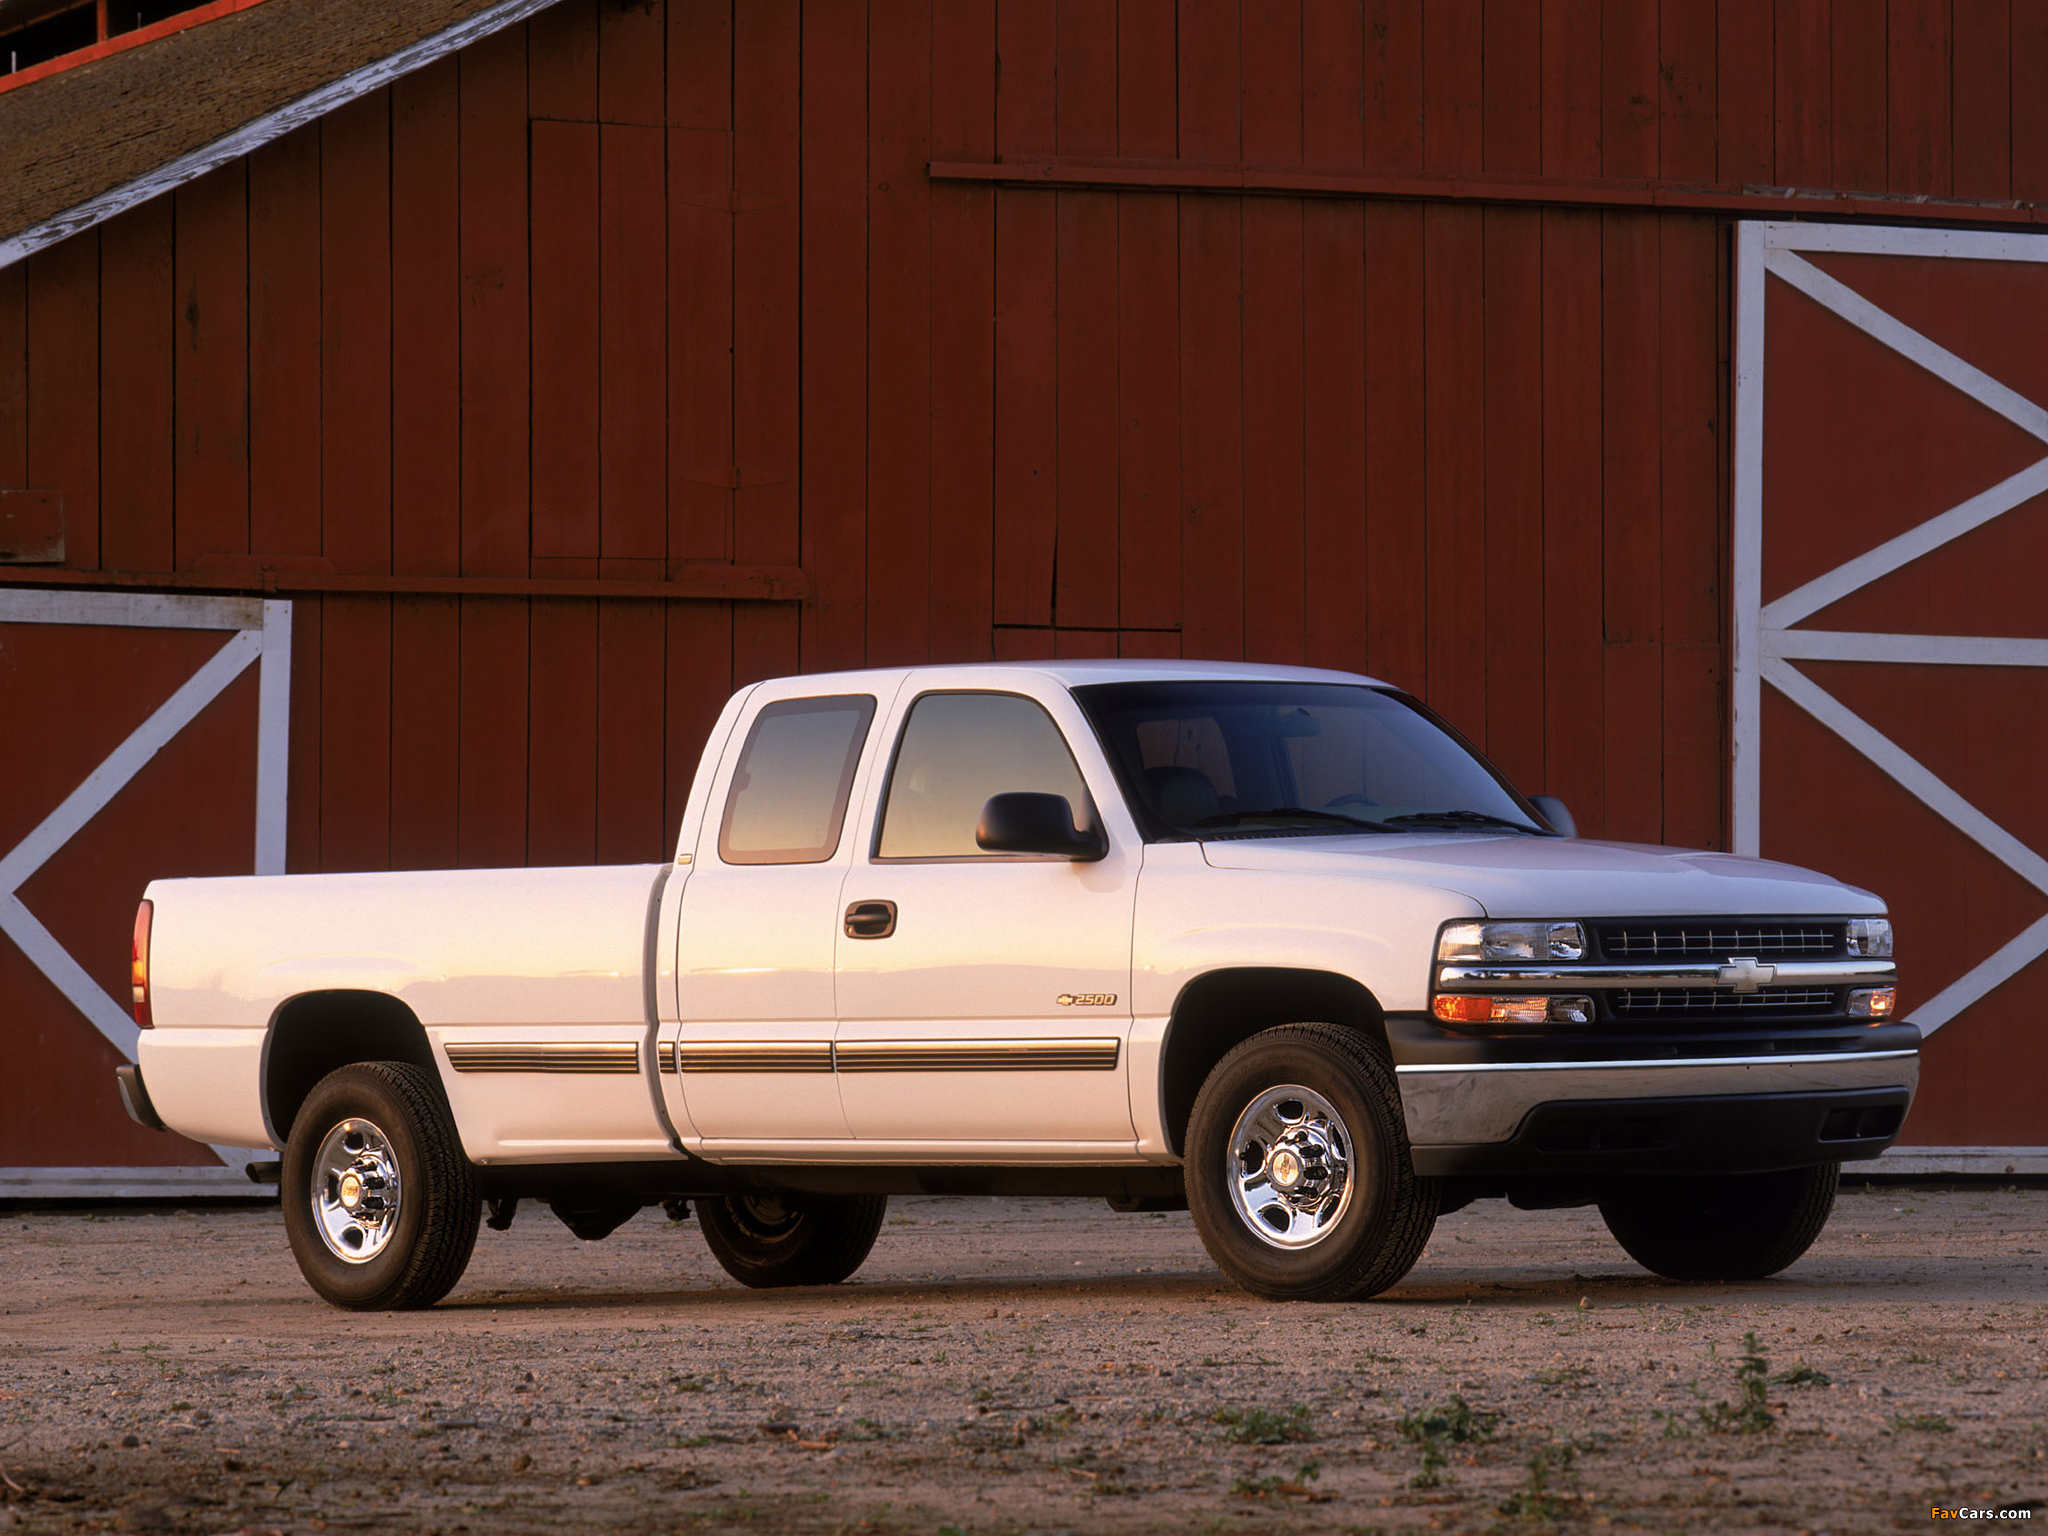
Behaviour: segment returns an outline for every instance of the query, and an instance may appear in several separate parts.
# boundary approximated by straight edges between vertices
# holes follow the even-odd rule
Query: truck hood
[[[1203,843],[1205,860],[1214,868],[1356,876],[1431,886],[1467,895],[1493,917],[1593,917],[1706,914],[1875,915],[1886,910],[1879,897],[1811,870],[1767,860],[1662,846],[1520,835],[1410,834],[1223,840]]]

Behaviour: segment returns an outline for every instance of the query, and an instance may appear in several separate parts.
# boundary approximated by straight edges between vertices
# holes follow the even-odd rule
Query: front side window
[[[1354,684],[1218,681],[1097,684],[1074,690],[1150,839],[1473,830],[1540,831],[1531,810],[1497,773],[1416,702],[1391,692]]]
[[[916,701],[904,726],[890,780],[877,849],[879,858],[986,857],[974,838],[984,804],[996,794],[1040,791],[1065,798],[1078,823],[1086,816],[1086,792],[1076,764],[1057,725],[1038,703],[1018,695],[966,692],[927,694]]]
[[[875,709],[876,699],[865,694],[781,701],[767,705],[757,715],[733,775],[720,831],[719,854],[727,864],[819,863],[830,859],[838,846],[857,762]]]

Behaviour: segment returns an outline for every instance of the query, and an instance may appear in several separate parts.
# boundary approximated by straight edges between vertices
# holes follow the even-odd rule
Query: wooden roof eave
[[[355,100],[546,8],[555,0],[503,0],[251,119],[232,131],[0,240],[0,271],[38,251],[106,221],[127,210],[193,180]]]

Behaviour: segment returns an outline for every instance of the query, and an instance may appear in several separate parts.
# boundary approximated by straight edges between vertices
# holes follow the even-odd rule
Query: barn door
[[[8,1057],[0,1078],[0,1196],[92,1196],[254,1193],[243,1172],[249,1149],[206,1146],[138,1128],[123,1113],[113,1083],[114,1068],[136,1054],[127,963],[133,911],[148,880],[161,876],[283,871],[290,604],[247,599],[0,589],[0,920],[0,1038]]]
[[[1929,1034],[1919,1099],[1891,1162],[1986,1171],[2048,1171],[2048,1040],[2035,987],[2048,986],[2048,550],[2048,236],[1759,223],[1739,229],[1735,508],[1734,826],[1736,850],[1817,866],[1881,893],[1896,919],[1903,1013]]]

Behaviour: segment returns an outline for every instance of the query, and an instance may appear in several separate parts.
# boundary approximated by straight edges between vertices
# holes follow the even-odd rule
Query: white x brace
[[[1762,601],[1766,275],[1775,276],[1884,345],[2048,445],[2048,410],[1944,348],[1803,258],[1801,250],[2028,263],[2048,263],[2048,235],[1752,222],[1739,226],[1737,273],[1736,460],[1734,494],[1734,849],[1752,855],[1760,851],[1761,687],[1767,681],[1967,837],[2036,888],[2048,894],[2048,861],[1793,665],[1798,660],[2025,667],[2048,667],[2048,639],[1799,630],[1792,626],[1860,588],[2048,491],[2048,456],[1767,604]],[[1917,1009],[1910,1020],[1930,1034],[2048,950],[2048,917],[2044,915]]]
[[[127,1007],[109,995],[27,907],[18,894],[25,883],[106,806],[177,733],[199,716],[253,661],[259,664],[258,745],[254,873],[283,873],[285,860],[291,606],[288,601],[0,588],[0,623],[230,631],[232,636],[0,861],[0,932],[4,932],[94,1027],[128,1060],[135,1060],[139,1031]],[[232,1169],[254,1154],[247,1149],[216,1146],[212,1150]]]

